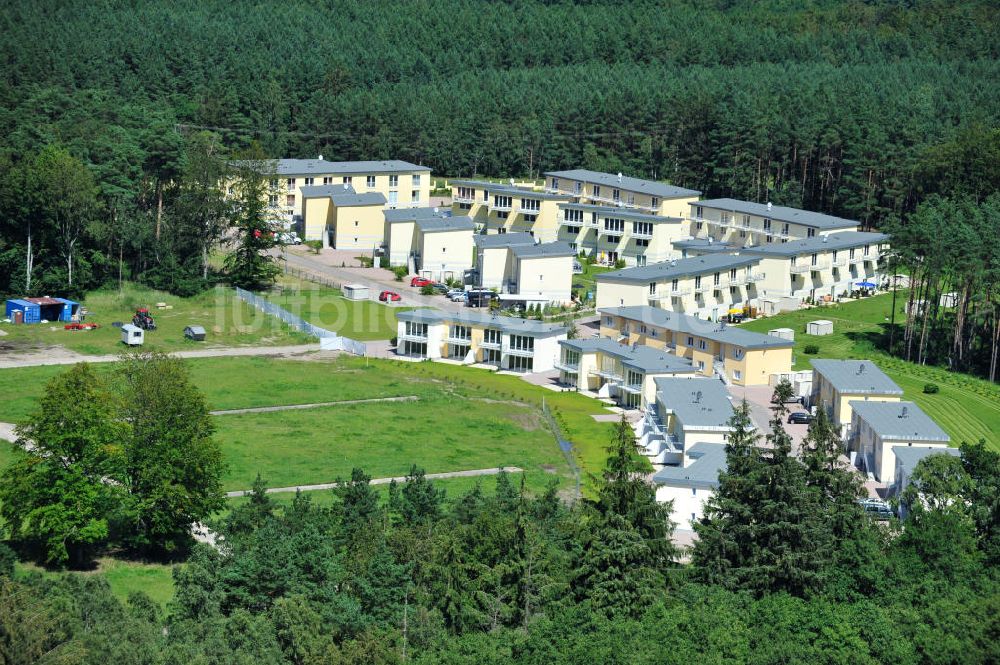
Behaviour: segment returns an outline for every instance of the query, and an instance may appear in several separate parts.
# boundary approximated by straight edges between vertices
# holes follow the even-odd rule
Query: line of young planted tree
[[[798,455],[783,427],[787,385],[775,392],[771,421],[763,434],[754,430],[746,403],[737,407],[718,488],[700,523],[688,564],[671,542],[670,505],[657,502],[630,426],[623,419],[614,429],[605,467],[591,498],[569,505],[560,499],[556,480],[538,496],[502,472],[490,494],[480,484],[451,500],[417,468],[381,498],[361,469],[337,485],[331,505],[320,505],[301,493],[287,506],[276,503],[259,477],[248,500],[215,521],[221,545],[198,545],[174,572],[175,596],[164,609],[138,591],[121,604],[92,576],[13,573],[11,552],[0,546],[0,657],[11,663],[35,662],[46,654],[60,654],[59,662],[212,663],[482,663],[675,662],[984,663],[998,660],[1000,528],[1000,458],[981,444],[963,446],[963,457],[934,456],[919,465],[906,498],[911,510],[905,522],[875,523],[857,505],[862,492],[858,477],[840,463],[837,435],[821,414],[812,425]],[[79,466],[36,447],[19,465]],[[110,471],[91,473],[90,485],[115,489]],[[73,504],[51,493],[48,500],[71,512]],[[37,415],[25,431],[41,438]],[[47,392],[55,395],[63,380],[56,379]]]

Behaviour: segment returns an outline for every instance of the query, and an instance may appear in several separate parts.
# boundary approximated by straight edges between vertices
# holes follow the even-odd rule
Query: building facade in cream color
[[[943,449],[948,447],[951,438],[913,402],[903,401],[891,402],[851,401],[852,415],[851,433],[848,448],[857,453],[857,463],[866,471],[873,474],[878,481],[889,484],[894,483],[897,466],[897,452],[899,448],[934,448]]]
[[[599,264],[614,265],[620,260],[624,262],[626,267],[641,266],[680,257],[680,253],[673,247],[673,242],[688,236],[688,223],[680,217],[659,216],[632,209],[576,203],[563,203],[558,205],[560,226],[559,238],[567,242],[578,252],[591,257]]]
[[[724,444],[731,429],[729,422],[733,414],[733,406],[725,386],[718,379],[693,376],[655,378],[655,403],[645,410],[645,415],[636,428],[637,444],[654,465],[682,465],[684,453],[697,443],[702,442]]]
[[[384,215],[385,197],[380,193],[357,193],[347,185],[302,187],[303,207],[302,227],[304,240],[322,240],[324,245],[340,249],[349,249],[373,252],[384,243]]]
[[[743,249],[740,254],[760,257],[758,272],[762,278],[757,284],[757,295],[763,298],[793,297],[803,299],[839,298],[863,288],[870,288],[881,283],[880,258],[886,250],[889,237],[881,233],[844,231],[837,233]]]
[[[424,207],[429,205],[431,168],[399,160],[333,162],[324,160],[321,155],[318,159],[275,159],[275,172],[271,180],[270,206],[286,215],[289,221],[297,224],[305,214],[302,189],[308,187],[349,185],[357,194],[382,194],[387,208]]]
[[[572,268],[574,252],[565,242],[536,243],[533,237],[524,232],[489,235],[477,234],[474,239],[476,259],[472,274],[473,284],[479,288],[496,289],[502,302],[532,305],[569,304],[572,294]]]
[[[560,370],[560,383],[585,391],[596,393],[598,397],[612,399],[620,406],[627,409],[645,408],[655,401],[655,378],[696,373],[696,368],[689,362],[663,350],[647,346],[622,344],[607,337],[585,339],[563,340],[559,342],[561,349],[559,361],[555,367]]]
[[[550,194],[529,188],[474,180],[452,180],[450,184],[452,191],[452,210],[455,215],[469,216],[477,224],[477,229],[489,234],[525,232],[532,235],[539,242],[551,242],[557,240],[559,233],[558,203],[570,201],[570,197]]]
[[[600,334],[627,344],[642,345],[665,350],[690,362],[698,373],[704,376],[718,375],[726,383],[742,386],[769,385],[772,376],[792,372],[794,342],[782,338],[749,331],[734,326],[711,322],[684,314],[646,306],[600,308]]]
[[[856,231],[860,226],[859,222],[799,209],[724,198],[689,202],[689,210],[682,213],[690,222],[690,233],[692,237],[712,238],[715,242],[737,246],[761,245],[790,240],[801,239],[845,231]]]
[[[405,210],[388,210],[384,212],[387,239],[386,248],[390,266],[407,266],[410,272],[436,281],[461,280],[473,264],[473,249],[474,223],[467,217],[456,217],[434,208],[421,208]]]
[[[572,197],[573,202],[591,204],[597,206],[607,206],[665,217],[687,217],[690,213],[688,204],[697,200],[701,192],[674,186],[660,182],[582,169],[545,172],[545,190],[553,194]]]
[[[874,362],[867,360],[847,360],[818,359],[811,361],[813,368],[812,394],[809,403],[817,409],[824,409],[834,425],[839,428],[841,439],[846,440],[850,437],[854,403],[867,401],[898,402],[902,399],[903,391]]]
[[[695,257],[602,273],[596,276],[597,291],[596,304],[598,308],[649,305],[716,321],[728,314],[730,309],[741,308],[757,297],[756,284],[759,280],[757,268],[761,260],[757,257],[727,254],[719,254]]]
[[[396,354],[423,359],[448,359],[465,364],[486,364],[498,369],[528,373],[552,370],[559,357],[559,340],[566,339],[567,330],[565,326],[524,319],[486,314],[472,311],[452,312],[430,309],[419,309],[397,312],[398,325]]]

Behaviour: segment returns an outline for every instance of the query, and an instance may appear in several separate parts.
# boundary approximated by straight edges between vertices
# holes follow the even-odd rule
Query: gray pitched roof
[[[786,242],[743,248],[742,252],[747,254],[765,256],[792,256],[827,251],[841,250],[883,243],[889,241],[889,236],[883,233],[869,232],[842,231],[823,236],[819,236]]]
[[[645,266],[628,268],[599,274],[595,276],[596,281],[633,282],[650,282],[717,272],[721,272],[740,267],[759,264],[760,258],[756,257],[727,254],[719,254],[685,258],[674,261],[666,261]]]
[[[434,324],[444,323],[453,324],[480,325],[501,330],[504,333],[520,334],[541,337],[555,336],[566,333],[567,327],[560,324],[551,324],[538,321],[513,317],[499,316],[472,311],[450,312],[428,308],[396,312],[397,319],[401,321],[413,321]]]
[[[743,249],[742,246],[735,245],[718,242],[712,242],[707,238],[689,238],[675,241],[671,243],[674,249],[681,250],[689,249],[694,250],[695,254],[722,253],[737,253]]]
[[[576,252],[567,242],[558,241],[554,242],[526,245],[528,244],[518,244],[511,246],[511,251],[519,258],[560,257],[572,257],[576,255]]]
[[[423,233],[465,230],[472,232],[476,226],[468,216],[461,216],[459,217],[424,217],[413,220],[417,226]]]
[[[456,180],[449,181],[449,185],[460,186],[467,186],[477,188],[485,189],[491,194],[495,194],[508,195],[512,197],[521,197],[542,200],[556,200],[565,201],[572,198],[568,195],[554,194],[528,188],[476,180]]]
[[[559,345],[585,353],[599,352],[616,357],[625,364],[648,374],[657,374],[692,373],[699,371],[688,360],[662,350],[643,345],[634,346],[620,343],[606,337],[568,340],[560,340]]]
[[[902,395],[903,391],[874,363],[869,360],[847,360],[817,359],[811,361],[814,371],[824,377],[838,392],[853,394],[871,394]]]
[[[662,198],[680,198],[698,196],[702,193],[696,190],[687,189],[660,182],[624,176],[620,180],[616,174],[599,172],[583,169],[574,169],[563,171],[553,171],[543,174],[547,177],[565,178],[613,188],[617,188],[627,191],[641,193]]]
[[[658,401],[667,409],[672,410],[684,425],[690,427],[710,427],[729,430],[728,422],[734,411],[729,395],[721,381],[715,378],[703,377],[689,378],[665,377],[655,379]]]
[[[924,412],[915,403],[906,401],[896,402],[852,400],[850,404],[854,414],[869,425],[881,438],[897,440],[946,442],[950,441],[950,437]]]
[[[960,457],[962,452],[957,448],[948,447],[896,446],[892,446],[892,450],[896,457],[897,463],[903,474],[908,477],[912,475],[914,469],[921,460],[932,455],[939,454],[943,454]],[[897,479],[901,474],[896,474]]]
[[[719,473],[726,470],[727,462],[725,444],[700,442],[695,444],[684,454],[694,460],[687,467],[677,466],[666,466],[654,475],[651,481],[655,484],[676,487],[713,489],[719,486],[718,477]]]
[[[342,174],[344,175],[376,173],[391,173],[415,171],[430,171],[431,168],[400,160],[344,161],[336,162],[317,159],[277,159],[276,164],[276,174],[289,176],[304,175]]]
[[[794,342],[783,338],[750,331],[722,323],[715,323],[682,313],[649,306],[625,306],[621,307],[600,308],[599,313],[622,317],[629,320],[677,332],[698,336],[718,342],[732,345],[747,349],[790,348],[794,346]]]
[[[354,194],[355,190],[350,185],[337,184],[333,185],[303,186],[301,190],[303,198],[316,198],[329,197],[346,194]]]
[[[415,208],[401,208],[386,210],[384,214],[385,219],[387,223],[406,222],[412,221],[419,219],[451,216],[451,210],[446,208],[419,207]]]
[[[535,239],[528,232],[514,232],[516,233],[494,234],[477,234],[474,239],[475,244],[478,248],[483,249],[502,248],[517,245],[534,245]]]
[[[582,210],[586,212],[597,212],[599,217],[612,217],[657,223],[680,223],[684,221],[681,217],[669,217],[637,212],[628,208],[577,203],[561,203],[557,206],[560,210],[565,209]]]
[[[356,193],[352,191],[334,195],[330,197],[334,205],[341,207],[368,206],[381,206],[386,203],[386,199],[383,194],[376,192]]]
[[[742,213],[761,217],[783,222],[787,222],[819,229],[854,228],[861,226],[859,222],[820,213],[782,206],[773,206],[769,209],[767,204],[757,203],[727,198],[704,200],[691,203],[690,205],[730,212]]]

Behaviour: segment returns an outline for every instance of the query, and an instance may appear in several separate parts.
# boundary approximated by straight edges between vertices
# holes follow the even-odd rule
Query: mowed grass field
[[[564,458],[541,415],[543,400],[577,450],[585,481],[602,468],[612,426],[594,421],[591,415],[607,413],[601,403],[573,392],[558,393],[530,384],[515,376],[498,375],[479,369],[436,363],[416,363],[341,356],[324,361],[245,357],[202,358],[188,361],[193,381],[201,388],[211,409],[219,410],[416,395],[417,402],[322,407],[313,409],[217,416],[215,421],[229,468],[225,479],[227,489],[248,489],[259,471],[272,487],[322,483],[348,476],[355,465],[375,477],[404,475],[414,463],[431,473],[515,465],[525,469],[530,488],[541,489],[553,476],[567,483],[571,475]],[[66,368],[34,367],[0,370],[0,422],[19,422],[29,414],[43,390],[45,381]],[[110,365],[96,365],[98,371],[109,371]]]
[[[147,307],[154,318],[158,330],[146,333],[144,348],[168,352],[213,347],[302,344],[312,342],[313,338],[293,330],[276,318],[262,314],[236,298],[233,289],[220,286],[193,297],[183,298],[133,284],[127,284],[123,290],[104,290],[91,292],[82,304],[89,312],[86,321],[99,324],[100,328],[88,331],[66,331],[62,321],[43,324],[17,325],[0,323],[0,330],[8,333],[0,338],[0,349],[11,351],[27,351],[53,346],[61,346],[79,353],[95,355],[115,353],[122,349],[120,329],[112,326],[113,322],[130,323],[136,308]],[[205,328],[207,338],[202,342],[193,342],[184,338],[183,329],[190,325],[199,325]],[[168,304],[172,309],[156,309],[156,303]]]
[[[396,312],[406,308],[394,308],[370,300],[356,301],[346,300],[339,289],[322,286],[312,282],[282,277],[277,288],[264,295],[268,300],[301,317],[312,324],[338,333],[343,336],[363,341],[389,339],[396,335]],[[401,288],[396,290],[406,297],[402,289],[405,283],[400,283]]]
[[[872,359],[904,390],[905,399],[915,402],[951,436],[953,445],[985,439],[990,447],[1000,451],[1000,387],[981,379],[935,367],[923,366],[893,358],[878,349],[877,342],[892,317],[892,294],[888,293],[865,299],[831,306],[786,313],[742,324],[744,328],[758,332],[784,327],[795,330],[795,369],[811,369],[810,359],[818,358]],[[833,321],[835,333],[825,336],[805,335],[805,324],[818,318]],[[896,318],[897,324],[905,320],[904,308],[908,292],[902,290],[897,293]],[[928,383],[936,383],[941,391],[936,394],[923,394],[923,386]],[[814,355],[804,354],[806,344],[816,344],[820,351]]]
[[[85,572],[68,572],[64,573],[49,571],[32,564],[18,563],[14,574],[21,575],[37,573],[44,575],[92,575],[101,576],[107,581],[113,595],[123,602],[127,601],[129,594],[140,591],[146,594],[162,608],[166,608],[174,593],[173,571],[174,565],[122,560],[103,556],[97,562],[96,570]]]

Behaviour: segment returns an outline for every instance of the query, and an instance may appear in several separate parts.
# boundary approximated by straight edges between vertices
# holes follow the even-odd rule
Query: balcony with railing
[[[691,294],[692,290],[691,288],[678,286],[677,288],[666,286],[648,295],[648,300],[655,301],[677,297],[682,297]]]
[[[427,332],[409,331],[410,332],[404,331],[402,335],[400,335],[400,339],[409,340],[422,341],[426,341],[428,338]]]
[[[844,267],[848,264],[848,260],[846,256],[839,256],[835,259],[832,259],[831,262],[832,267],[838,268],[840,267]]]
[[[503,349],[504,353],[509,355],[513,355],[525,357],[533,357],[534,353],[534,348],[507,347]]]
[[[590,370],[590,374],[592,374],[600,377],[611,383],[620,383],[622,380],[622,374],[620,368],[613,365],[601,365]]]
[[[493,349],[500,349],[502,345],[499,339],[495,340],[491,340],[487,337],[483,337],[485,338],[479,343],[480,348]]]
[[[816,271],[820,271],[829,268],[831,264],[829,260],[825,259],[814,262],[804,263],[800,263],[790,266],[790,272],[794,274],[801,274]]]
[[[489,201],[488,206],[489,210],[498,211],[506,211],[508,212],[512,210],[512,203],[498,201],[494,198]]]
[[[446,338],[446,342],[452,344],[461,345],[470,346],[472,341],[471,336],[459,336],[449,333]]]
[[[568,373],[573,374],[577,374],[579,371],[579,362],[573,363],[561,360],[554,363],[554,367],[558,370]]]
[[[518,205],[517,210],[520,214],[535,215],[540,214],[540,207],[527,207],[522,205]]]
[[[573,220],[563,217],[559,222],[561,226],[572,227],[580,227],[584,226],[584,220]]]

